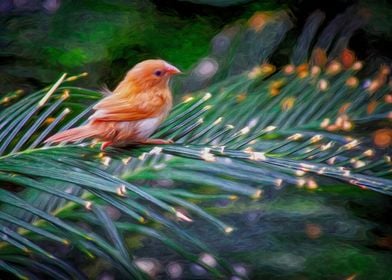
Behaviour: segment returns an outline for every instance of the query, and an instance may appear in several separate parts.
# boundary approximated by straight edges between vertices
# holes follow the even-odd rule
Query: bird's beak
[[[179,69],[174,66],[170,64],[166,64],[166,72],[170,74],[170,75],[174,75],[182,73]]]

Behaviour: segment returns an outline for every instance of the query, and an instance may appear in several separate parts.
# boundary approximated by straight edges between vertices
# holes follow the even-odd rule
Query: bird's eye
[[[160,70],[156,70],[154,73],[154,75],[158,77],[162,76],[163,72]]]

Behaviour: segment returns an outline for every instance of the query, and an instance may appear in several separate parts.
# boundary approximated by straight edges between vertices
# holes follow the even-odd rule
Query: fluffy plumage
[[[150,139],[148,138],[156,129],[167,116],[172,106],[172,95],[168,84],[171,76],[181,72],[175,67],[162,60],[146,60],[139,63],[133,67],[115,89],[112,94],[104,98],[94,106],[95,113],[89,117],[89,122],[87,125],[71,129],[54,135],[45,141],[51,143],[69,141],[78,141],[87,138],[94,138],[104,142],[101,148],[103,149],[109,145],[116,146],[121,146],[132,143],[159,144],[163,144],[170,143],[170,141],[161,139]]]

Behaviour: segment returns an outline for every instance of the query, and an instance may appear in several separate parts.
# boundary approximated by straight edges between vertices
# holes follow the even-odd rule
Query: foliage
[[[16,78],[48,83],[54,80],[56,73],[72,71],[88,72],[91,74],[88,79],[89,84],[106,83],[115,84],[130,67],[141,60],[153,57],[162,57],[182,68],[188,67],[201,56],[208,52],[208,43],[211,37],[219,30],[213,18],[201,17],[192,17],[192,21],[165,13],[159,10],[150,1],[62,1],[57,10],[50,14],[45,10],[29,13],[17,12],[2,16],[1,23],[4,27],[0,32],[1,46],[8,46],[0,49],[0,57],[3,61],[1,77],[10,82]]]
[[[101,95],[97,92],[70,86],[77,77],[62,77],[51,87],[23,97],[19,91],[2,98],[0,145],[1,212],[1,238],[0,265],[3,270],[18,277],[36,279],[44,275],[57,279],[84,278],[86,266],[96,259],[102,261],[124,278],[147,278],[135,256],[127,238],[150,237],[158,240],[184,258],[207,269],[213,278],[239,274],[232,265],[188,231],[186,226],[198,216],[219,229],[222,234],[229,234],[236,229],[201,207],[215,200],[229,202],[242,196],[258,200],[279,194],[280,189],[297,187],[304,192],[334,191],[329,187],[343,183],[345,188],[359,187],[387,195],[391,195],[390,158],[384,155],[388,148],[375,146],[372,136],[374,131],[390,122],[389,86],[386,82],[386,67],[373,75],[365,85],[355,76],[362,66],[347,49],[339,60],[324,49],[312,48],[313,27],[312,17],[293,53],[293,63],[278,70],[272,65],[265,63],[247,72],[218,80],[207,89],[194,94],[175,107],[172,113],[154,136],[174,139],[176,144],[157,147],[143,146],[110,149],[102,154],[97,146],[86,143],[48,147],[41,142],[50,134],[83,123],[93,104]]]

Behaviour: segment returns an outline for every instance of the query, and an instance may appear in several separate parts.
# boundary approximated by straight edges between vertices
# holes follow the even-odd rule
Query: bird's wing
[[[93,121],[132,121],[155,117],[161,115],[165,100],[158,95],[148,94],[140,94],[136,96],[123,96],[114,94],[116,95],[111,95],[103,99],[93,107],[96,111],[89,119]]]

